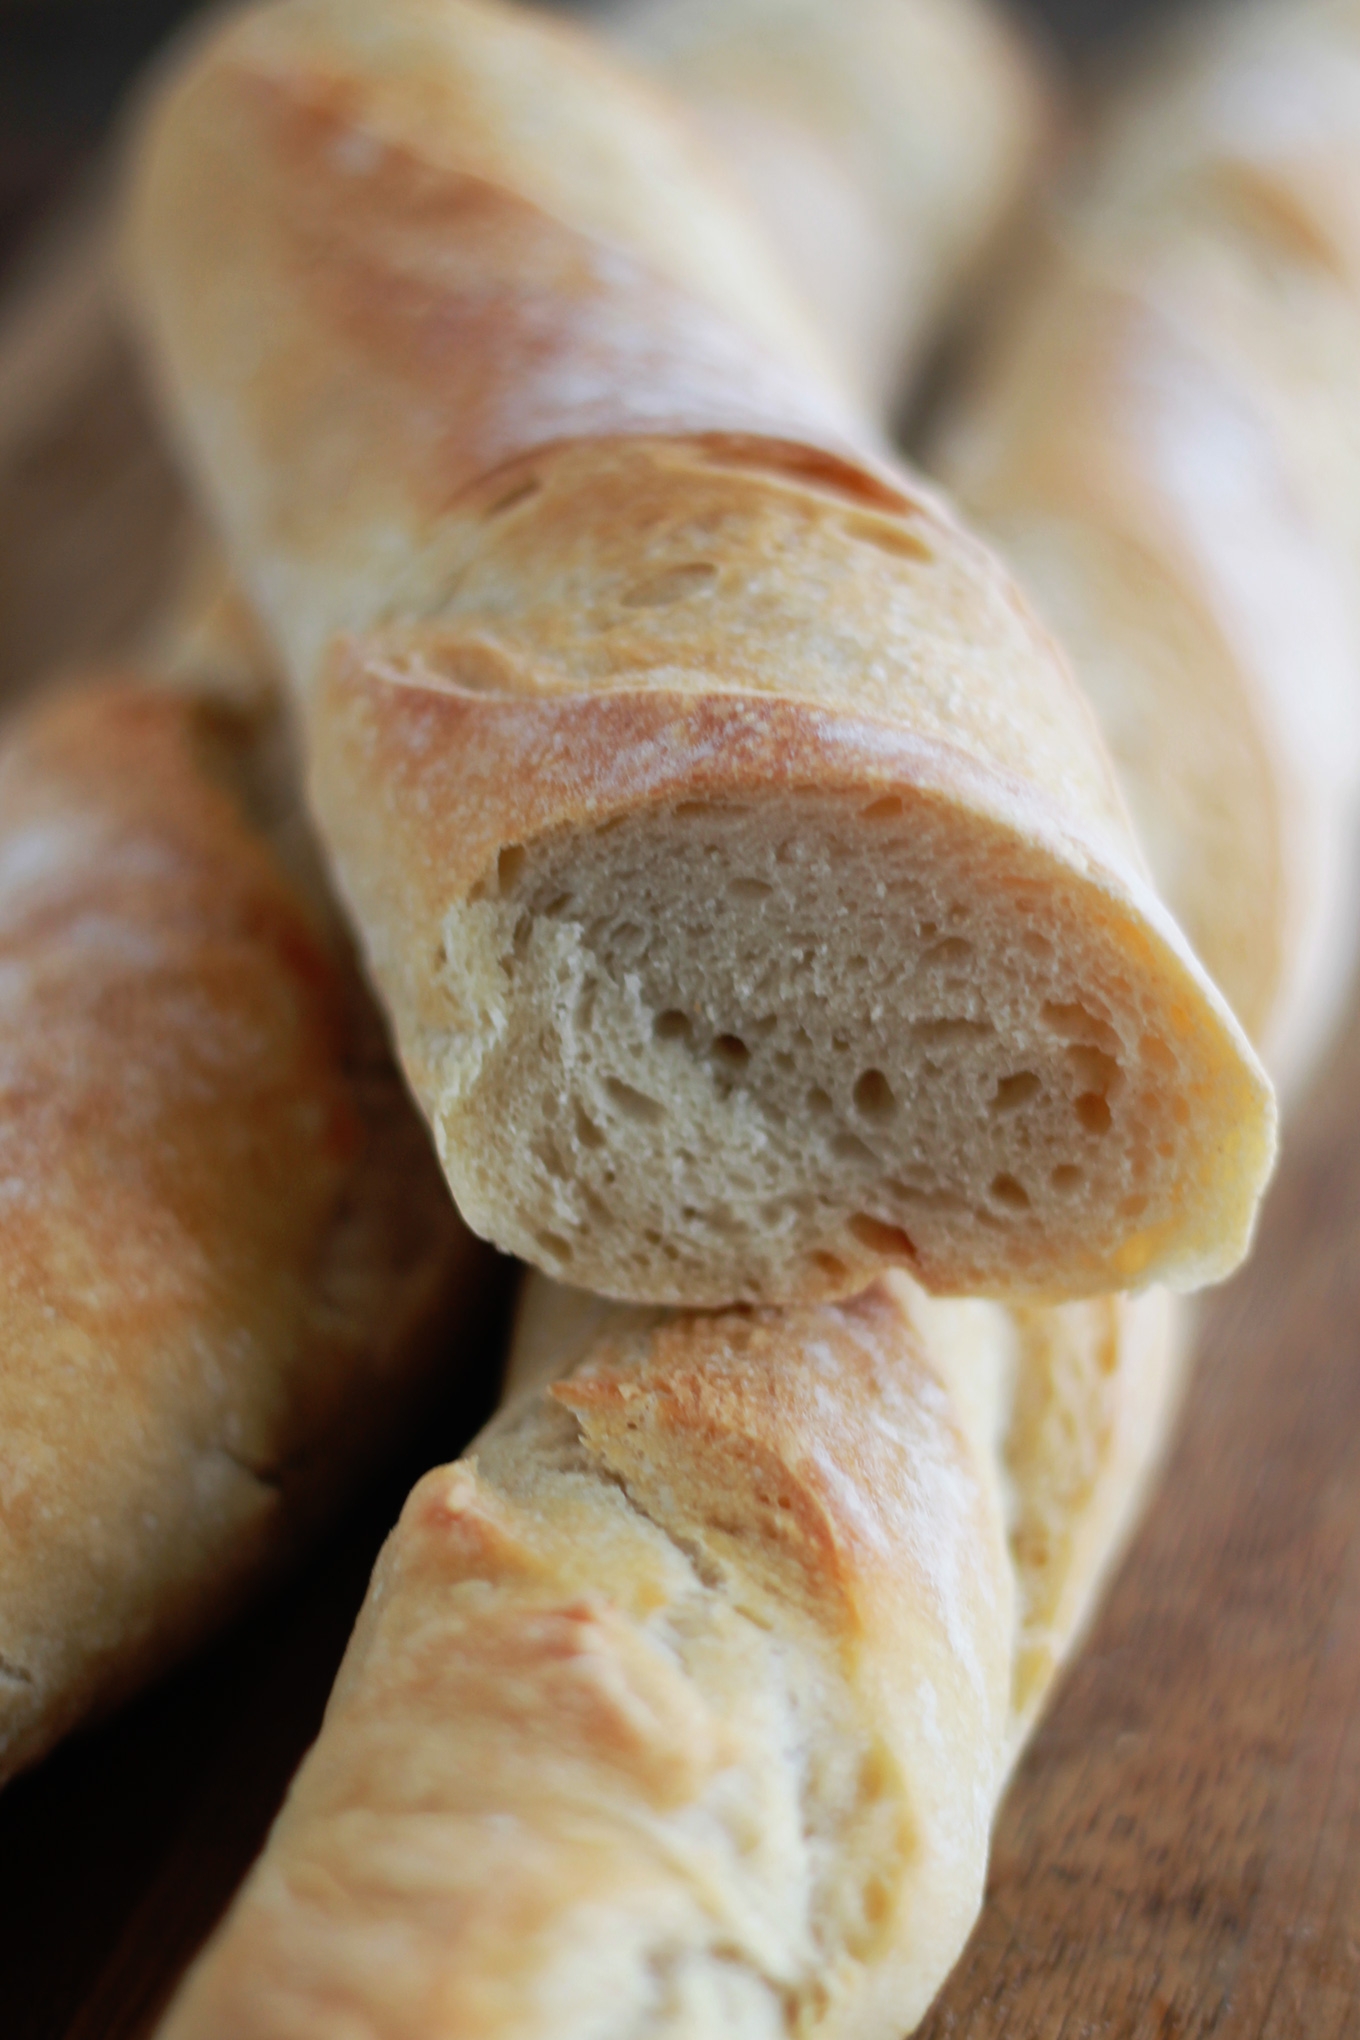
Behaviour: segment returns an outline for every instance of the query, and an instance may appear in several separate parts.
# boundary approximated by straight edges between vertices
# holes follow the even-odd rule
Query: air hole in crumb
[[[840,1282],[847,1278],[848,1271],[843,1261],[829,1252],[819,1251],[812,1254],[811,1258],[814,1265],[824,1274],[834,1281]]]
[[[874,1750],[867,1753],[861,1763],[857,1795],[859,1804],[864,1807],[873,1805],[887,1796],[890,1786],[889,1768],[881,1752]]]
[[[903,525],[860,517],[846,519],[844,528],[850,537],[872,546],[888,555],[929,563],[934,560],[934,553],[917,535]]]
[[[1122,1200],[1120,1206],[1121,1214],[1128,1219],[1135,1220],[1143,1216],[1148,1207],[1149,1200],[1147,1196],[1142,1194],[1131,1194]]]
[[[728,1069],[737,1070],[744,1068],[750,1060],[750,1050],[741,1038],[733,1034],[722,1034],[715,1038],[712,1045],[712,1055]]]
[[[1084,1174],[1081,1168],[1070,1164],[1056,1166],[1052,1171],[1050,1180],[1054,1189],[1063,1194],[1069,1194],[1080,1188],[1084,1181]]]
[[[533,1152],[548,1174],[558,1180],[565,1180],[569,1173],[559,1150],[551,1137],[545,1136],[533,1144]]]
[[[1045,1001],[1041,1008],[1041,1016],[1046,1025],[1061,1038],[1073,1042],[1092,1042],[1114,1048],[1118,1041],[1108,1023],[1079,1002]]]
[[[844,1132],[837,1134],[832,1144],[832,1151],[839,1159],[863,1163],[873,1163],[877,1160],[871,1149],[857,1136],[852,1133]]]
[[[581,1145],[591,1149],[597,1149],[605,1146],[605,1136],[601,1130],[589,1116],[578,1101],[575,1105],[574,1118],[576,1135]]]
[[[868,821],[885,821],[899,819],[904,811],[904,804],[901,798],[896,796],[885,796],[861,811],[861,819]]]
[[[559,893],[549,900],[540,910],[544,917],[553,919],[560,918],[572,902],[572,896],[570,892],[565,891]]]
[[[1026,930],[1022,938],[1022,945],[1028,953],[1038,959],[1047,959],[1053,955],[1053,944],[1047,937],[1034,930]]]
[[[753,901],[764,899],[772,894],[774,888],[769,883],[755,878],[742,878],[731,881],[730,890],[733,897],[740,900]]]
[[[1102,1050],[1088,1045],[1074,1045],[1067,1050],[1065,1058],[1082,1090],[1104,1097],[1117,1087],[1123,1076],[1119,1061]]]
[[[575,1023],[580,1032],[588,1032],[592,1025],[598,988],[596,981],[588,980],[582,988],[578,997],[575,1010]]]
[[[891,1893],[884,1879],[876,1876],[868,1880],[863,1889],[862,1904],[865,1921],[872,1928],[880,1928],[888,1918],[892,1907]]]
[[[781,1050],[774,1053],[773,1060],[776,1068],[783,1073],[790,1073],[796,1068],[796,1060],[789,1051]]]
[[[859,1243],[877,1255],[897,1261],[915,1262],[917,1258],[916,1248],[910,1236],[903,1228],[885,1223],[867,1214],[859,1213],[850,1218],[848,1229]]]
[[[991,1184],[990,1193],[994,1200],[1013,1210],[1026,1210],[1030,1208],[1031,1201],[1024,1187],[1013,1175],[1003,1173],[996,1176]]]
[[[856,1107],[865,1117],[881,1120],[891,1117],[897,1109],[897,1100],[884,1074],[876,1069],[868,1069],[860,1076],[854,1088],[853,1096]]]
[[[497,881],[502,898],[507,896],[517,882],[526,861],[526,851],[520,845],[508,845],[500,851],[497,860]]]
[[[564,1262],[570,1262],[573,1257],[573,1250],[569,1242],[553,1232],[544,1230],[535,1233],[536,1242],[546,1255],[553,1259]]]
[[[1143,1035],[1140,1042],[1140,1050],[1144,1059],[1154,1064],[1167,1074],[1174,1073],[1177,1067],[1176,1058],[1164,1039],[1157,1035],[1149,1033]]]
[[[656,1039],[667,1041],[687,1041],[691,1034],[691,1023],[688,1015],[677,1009],[670,1009],[659,1014],[655,1019],[653,1031]]]
[[[659,1102],[647,1096],[618,1078],[610,1076],[605,1079],[604,1088],[610,1099],[624,1115],[638,1122],[655,1125],[666,1118],[665,1109]]]
[[[538,477],[532,476],[516,482],[513,486],[487,506],[483,512],[484,521],[504,515],[541,492],[543,484]]]
[[[1001,1116],[1015,1112],[1031,1102],[1039,1093],[1042,1087],[1040,1077],[1032,1071],[1022,1071],[1001,1079],[998,1083],[990,1108],[994,1115]]]
[[[719,569],[712,563],[704,560],[685,563],[636,583],[619,597],[621,607],[638,609],[665,607],[709,591],[716,581]]]
[[[814,1981],[802,1995],[810,2013],[809,2030],[818,2022],[824,2019],[831,2006],[831,1993],[827,1986],[819,1981]],[[798,2009],[796,1996],[791,1993],[792,2001],[786,2012],[786,2023],[790,2033],[798,2030]]]
[[[1095,1093],[1085,1093],[1075,1101],[1075,1113],[1082,1127],[1092,1135],[1103,1136],[1109,1132],[1112,1122],[1111,1110],[1105,1098]]]
[[[833,1101],[827,1092],[819,1086],[812,1086],[807,1093],[807,1105],[809,1110],[817,1116],[826,1116],[834,1110]]]
[[[774,1033],[778,1025],[778,1018],[774,1015],[767,1015],[758,1019],[750,1025],[747,1032],[754,1032],[759,1038],[765,1038]]]

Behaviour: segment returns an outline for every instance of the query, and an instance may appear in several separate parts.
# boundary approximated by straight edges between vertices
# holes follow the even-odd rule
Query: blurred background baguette
[[[1001,544],[1070,651],[1099,714],[1161,890],[1277,1075],[1290,1082],[1307,1068],[1336,1019],[1355,959],[1356,792],[1360,789],[1360,375],[1360,268],[1353,195],[1360,183],[1359,23],[1347,8],[1266,2],[1195,15],[1110,92],[1090,145],[1046,219],[1045,244],[988,329],[937,434],[931,462]]]
[[[205,1639],[310,1544],[463,1357],[488,1257],[459,1224],[334,919],[319,921],[280,864],[270,836],[288,836],[295,803],[271,750],[271,714],[158,691],[124,676],[66,692],[7,728],[0,740],[0,944],[4,1087],[0,1155],[7,1211],[0,1260],[6,1334],[0,1374],[0,1781],[34,1761],[79,1722],[108,1709]]]

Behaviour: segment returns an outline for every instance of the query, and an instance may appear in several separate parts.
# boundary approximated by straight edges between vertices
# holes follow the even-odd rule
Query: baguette
[[[990,1822],[1008,1768],[1164,1429],[1175,1383],[1174,1307],[1161,1295],[1033,1313],[1024,1331],[1002,1305],[933,1301],[899,1273],[845,1304],[672,1319],[533,1284],[521,1334],[517,1392],[469,1457],[420,1483],[380,1561],[321,1731],[252,1876],[166,2017],[160,2040],[281,2040],[351,2030],[377,2040],[681,2039],[770,2040],[777,2034],[893,2040],[921,2017],[962,1946],[981,1899]]]
[[[0,1246],[5,1339],[0,1365],[0,1782],[32,1763],[79,1722],[116,1704],[224,1622],[256,1587],[304,1549],[454,1355],[484,1256],[460,1226],[362,991],[240,803],[274,807],[267,728],[215,706],[113,679],[39,707],[0,739],[0,1175],[6,1216]]]
[[[1354,956],[1356,809],[1360,778],[1360,491],[1354,478],[1360,449],[1360,241],[1353,200],[1360,178],[1359,24],[1352,10],[1304,4],[1222,10],[1191,26],[1109,108],[1082,181],[1050,218],[1046,247],[967,374],[938,435],[932,463],[1011,559],[1070,651],[1098,711],[1161,891],[1280,1081],[1294,1082],[1311,1064],[1337,1013]]]
[[[829,381],[760,250],[667,113],[567,31],[468,0],[285,0],[219,28],[157,95],[136,156],[129,240],[144,326],[168,403],[289,672],[319,824],[459,1205],[473,1228],[559,1276],[618,1297],[703,1305],[838,1295],[900,1262],[930,1290],[1077,1296],[1160,1278],[1192,1287],[1240,1259],[1273,1150],[1273,1101],[1245,1040],[1146,883],[1107,764],[1069,676],[1002,574],[916,481],[892,467]]]
[[[683,99],[750,200],[851,383],[873,415],[888,415],[911,390],[925,353],[995,250],[1044,162],[1052,128],[1051,92],[1034,44],[981,0],[753,0],[614,0],[593,15],[610,39]]]

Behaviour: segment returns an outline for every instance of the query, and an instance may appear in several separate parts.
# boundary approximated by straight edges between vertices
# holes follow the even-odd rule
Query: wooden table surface
[[[987,1904],[970,1946],[924,2030],[934,2040],[1086,2040],[1086,2036],[1326,2040],[1360,2032],[1360,1010],[1288,1126],[1285,1157],[1250,1268],[1204,1307],[1202,1349],[1166,1477],[1096,1626],[1014,1783],[999,1820]],[[0,2035],[5,2040],[139,2040],[258,1847],[290,1772],[313,1734],[373,1557],[413,1476],[461,1446],[494,1392],[496,1308],[491,1308],[483,1382],[433,1422],[307,1573],[178,1676],[0,1797]],[[116,334],[92,236],[77,234],[0,322],[0,698],[12,700],[60,665],[128,651],[171,586],[184,550],[185,508]]]

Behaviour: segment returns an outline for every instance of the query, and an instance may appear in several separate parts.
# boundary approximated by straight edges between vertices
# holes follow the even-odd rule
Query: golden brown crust
[[[322,1731],[251,1879],[169,2015],[165,2040],[256,2040],[347,2018],[382,2040],[533,2033],[578,2036],[893,2036],[914,2023],[948,1969],[979,1899],[989,1823],[1003,1781],[1120,1541],[1171,1422],[1176,1346],[1163,1296],[1019,1313],[977,1302],[934,1303],[899,1276],[838,1307],[671,1318],[613,1307],[531,1278],[505,1407],[468,1459],[421,1482],[382,1558]]]
[[[972,1919],[1005,1741],[1011,1605],[999,1510],[980,1447],[951,1401],[950,1355],[938,1351],[909,1286],[890,1280],[851,1305],[690,1320],[604,1342],[557,1390],[523,1397],[488,1433],[473,1458],[422,1481],[383,1557],[316,1749],[300,1774],[267,1853],[169,2018],[166,2036],[287,2034],[346,2017],[383,2040],[541,2031],[546,2008],[558,2036],[672,2033],[894,2035],[920,2016]]]
[[[1028,577],[1069,644],[1100,713],[1164,895],[1250,1033],[1278,1050],[1320,886],[1318,831],[1333,825],[1336,778],[1349,746],[1326,757],[1290,724],[1301,671],[1319,706],[1305,721],[1336,722],[1356,654],[1332,547],[1310,514],[1268,413],[1194,317],[1136,277],[1121,282],[1056,249],[1023,315],[999,338],[989,381],[974,386],[954,422],[945,470]],[[1178,720],[1185,739],[1168,757],[1163,733]],[[1230,483],[1229,538],[1221,490]]]
[[[364,653],[327,674],[324,734],[315,751],[313,789],[319,810],[331,816],[338,875],[361,925],[384,932],[370,955],[398,1015],[404,1060],[419,1095],[431,1100],[444,1163],[467,1218],[537,1261],[543,1244],[498,1190],[496,1145],[488,1129],[465,1136],[459,1115],[476,1120],[479,1084],[497,1081],[493,1054],[479,1056],[473,1080],[451,1084],[447,1069],[503,987],[498,970],[485,985],[449,945],[449,900],[504,892],[520,846],[609,829],[627,815],[802,787],[895,805],[905,829],[952,825],[962,811],[1000,900],[1046,891],[1055,927],[1108,947],[1110,977],[1141,967],[1158,991],[1140,1009],[1142,1040],[1171,1040],[1190,1063],[1208,1069],[1216,1059],[1211,1035],[1195,1042],[1197,989],[1174,925],[1118,887],[1098,849],[1060,832],[1025,780],[982,773],[966,752],[909,736],[890,725],[763,695],[613,691],[522,699],[437,685],[436,654],[418,659],[418,684],[407,685],[401,651],[370,664]],[[1245,1245],[1259,1161],[1256,1083],[1230,1062],[1177,1109],[1196,1116],[1181,1187],[1140,1208],[1140,1225],[1088,1211],[1061,1235],[1007,1243],[1003,1262],[991,1237],[972,1245],[930,1230],[928,1215],[912,1224],[911,1268],[941,1293],[1090,1294],[1161,1271],[1190,1285],[1218,1262],[1227,1211],[1235,1205],[1234,1253]],[[828,1241],[836,1260],[791,1271],[802,1294],[845,1294],[864,1282],[894,1247],[885,1239],[839,1230]],[[715,1258],[707,1269],[652,1273],[646,1291],[654,1300],[719,1302],[742,1277]],[[599,1288],[628,1295],[628,1274],[599,1260],[592,1271]],[[431,973],[426,959],[443,951],[447,970]],[[1162,944],[1153,975],[1154,927]]]
[[[1344,165],[1360,120],[1342,15],[1308,5],[1228,9],[1189,29],[1108,107],[1085,178],[1050,216],[1048,242],[1007,310],[947,423],[939,469],[1003,546],[1068,646],[1095,701],[1163,894],[1277,1075],[1296,1081],[1332,1022],[1354,952],[1352,882],[1360,753],[1360,614],[1353,595],[1360,526],[1355,467],[1360,440],[1360,318]]]
[[[858,797],[879,789],[883,745],[957,749],[935,787],[976,898],[981,982],[997,1045],[991,1088],[1025,1069],[1009,1001],[1038,996],[1006,949],[1008,918],[988,888],[1000,836],[1086,894],[1095,922],[1064,942],[1060,1009],[1113,1003],[1134,1096],[1152,1101],[1146,1157],[1167,1148],[1191,1165],[1146,1198],[1123,1126],[1116,1170],[1078,1170],[1097,1246],[1077,1274],[1082,1290],[1139,1279],[1209,1280],[1240,1257],[1273,1148],[1272,1103],[1243,1040],[1152,900],[1088,715],[1060,659],[994,566],[910,477],[893,470],[811,359],[803,327],[747,239],[684,141],[586,49],[473,0],[403,0],[377,18],[355,0],[292,0],[241,15],[161,98],[143,138],[133,197],[133,259],[160,371],[251,588],[285,652],[302,709],[312,795],[413,1080],[472,1224],[559,1271],[553,1191],[532,1172],[551,1111],[514,1128],[515,1169],[480,1166],[509,1137],[503,1099],[432,1070],[424,1040],[472,941],[465,914],[501,854],[551,853],[579,810],[607,806],[588,781],[615,771],[593,734],[561,813],[524,791],[521,697],[580,696],[583,716],[620,717],[627,689],[659,748],[673,742],[672,694],[708,697],[715,731],[736,695],[762,692],[763,743],[695,776],[772,813],[786,791],[785,738],[803,754],[808,785],[837,788],[848,750]],[[900,1133],[871,1186],[833,1184],[826,1227],[793,1210],[782,1160],[759,1177],[737,1230],[779,1205],[761,1251],[739,1244],[703,1278],[696,1231],[683,1279],[665,1280],[648,1236],[721,1222],[708,1188],[611,1246],[582,1219],[570,1273],[619,1295],[790,1300],[857,1285],[905,1233],[889,1194],[911,1155],[950,1143],[915,1119],[914,1067],[903,1066]],[[930,1284],[1055,1291],[1078,1234],[1050,1181],[1076,1165],[1064,1146],[1032,1187],[1019,1183],[1020,1140],[970,1174],[972,1250],[923,1246],[915,1265]],[[542,1040],[552,1112],[569,1108],[554,1060],[568,1056],[569,1024],[537,952],[494,1020],[480,990],[453,1014],[459,1066]],[[821,999],[848,1048],[864,1048],[878,994],[850,990],[860,952],[836,948],[846,917],[819,904],[814,934],[840,976]],[[674,1111],[689,1147],[735,1157],[753,1144],[709,1094]],[[422,773],[397,767],[423,662],[432,667]],[[793,1129],[832,1088],[816,1048],[779,1111]],[[478,692],[475,752],[448,752],[456,731],[442,667]],[[1009,1214],[1023,1207],[1052,1247],[1042,1274],[1014,1265]],[[1167,1044],[1189,1119],[1177,1122],[1144,1041]],[[737,930],[754,979],[764,970],[759,916]],[[352,677],[395,656],[406,663],[402,688]],[[905,922],[895,932],[899,983],[919,962]],[[650,1177],[671,1179],[677,1157],[652,1143]],[[978,778],[1001,794],[984,813],[971,795]],[[741,972],[714,955],[724,997]],[[668,941],[674,901],[650,914]],[[638,1114],[627,1136],[644,1166]]]
[[[5,1340],[0,1395],[6,1476],[0,1491],[0,1775],[31,1762],[87,1713],[112,1704],[218,1624],[261,1576],[294,1554],[395,1427],[425,1382],[475,1259],[346,973],[226,787],[249,766],[250,735],[237,721],[128,683],[71,693],[28,718],[0,748],[0,1004],[5,1096],[0,1122]]]

